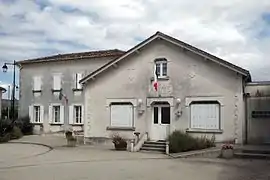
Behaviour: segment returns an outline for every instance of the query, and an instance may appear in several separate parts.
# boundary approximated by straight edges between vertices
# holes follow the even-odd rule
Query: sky
[[[270,0],[169,0],[56,0],[0,0],[0,64],[14,60],[20,60],[62,53],[107,49],[117,49],[127,50],[153,34],[157,31],[160,31],[215,55],[250,71],[253,80],[270,80]],[[7,73],[0,72],[0,85],[6,87],[12,83],[12,66]],[[18,76],[18,70],[16,72]]]

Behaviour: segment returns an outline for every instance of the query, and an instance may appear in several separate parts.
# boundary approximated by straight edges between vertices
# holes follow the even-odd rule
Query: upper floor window
[[[53,90],[60,90],[61,88],[61,74],[54,74],[53,79]]]
[[[75,76],[75,89],[81,89],[82,87],[80,83],[79,82],[82,78],[82,74],[80,73],[76,73]]]
[[[41,85],[42,81],[41,83],[41,77],[40,76],[37,76],[33,77],[33,90],[36,91],[41,91]]]
[[[160,58],[162,59],[156,59],[155,62],[155,66],[158,79],[159,78],[163,78],[168,76],[167,73],[167,60],[164,58]]]

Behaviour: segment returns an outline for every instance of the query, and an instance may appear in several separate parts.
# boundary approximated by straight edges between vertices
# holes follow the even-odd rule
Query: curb
[[[219,155],[220,149],[214,148],[209,148],[211,149],[206,149],[194,151],[185,152],[179,153],[175,153],[169,154],[170,157],[175,158],[183,158],[198,157],[211,156],[215,155],[217,158],[217,155],[218,157],[217,152]]]
[[[32,142],[23,142],[25,141],[19,142],[14,141],[10,141],[6,144],[10,143],[11,144],[25,144],[36,145],[43,146],[49,148],[48,152],[49,151],[50,151],[54,149],[53,147],[45,144]]]

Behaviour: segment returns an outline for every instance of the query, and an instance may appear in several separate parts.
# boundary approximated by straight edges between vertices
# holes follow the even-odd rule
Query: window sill
[[[84,90],[82,89],[73,88],[72,90],[75,92],[82,91]]]
[[[85,124],[81,123],[75,123],[70,125],[74,126],[83,126]]]
[[[32,90],[33,93],[41,93],[43,91],[41,90]]]
[[[221,129],[195,129],[189,128],[185,131],[187,132],[194,133],[211,133],[222,134],[223,132],[223,130]]]
[[[50,123],[50,125],[63,125],[63,123]]]
[[[112,126],[108,127],[105,129],[110,130],[116,130],[129,131],[135,131],[135,127],[110,127]]]
[[[42,125],[44,123],[40,122],[33,122],[30,124],[37,125]]]
[[[156,79],[163,81],[169,80],[169,77],[167,76],[165,77],[159,77]]]
[[[54,93],[55,92],[61,92],[63,90],[61,89],[52,89],[50,90]]]

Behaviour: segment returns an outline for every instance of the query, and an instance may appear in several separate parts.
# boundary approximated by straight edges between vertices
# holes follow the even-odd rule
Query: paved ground
[[[87,146],[72,148],[63,147],[61,143],[65,143],[62,137],[55,138],[53,137],[35,137],[29,137],[19,140],[25,142],[35,140],[36,143],[45,142],[56,148],[50,151],[47,147],[27,144],[4,144],[0,145],[0,180],[27,180],[31,179],[48,180],[84,180],[88,179],[103,180],[109,179],[112,180],[126,180],[130,179],[151,180],[162,180],[166,179],[171,180],[175,179],[194,180],[243,180],[255,179],[258,180],[265,180],[270,179],[270,162],[264,161],[232,160],[228,161],[217,159],[173,159],[161,154],[139,153],[135,153],[114,151],[107,147]]]

